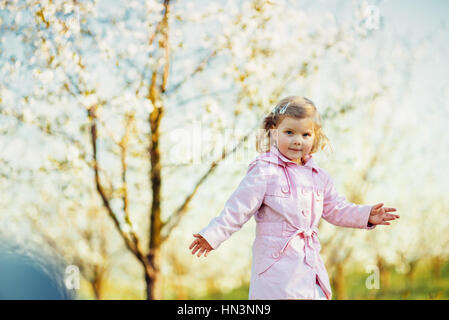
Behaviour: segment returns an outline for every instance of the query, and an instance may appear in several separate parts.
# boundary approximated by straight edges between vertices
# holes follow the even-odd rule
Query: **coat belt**
[[[277,253],[276,256],[280,257],[288,247],[294,238],[299,235],[303,235],[304,241],[305,242],[304,249],[305,263],[313,268],[315,263],[316,254],[316,250],[313,245],[313,241],[318,241],[317,237],[318,233],[315,228],[305,229],[307,228],[299,228],[290,224],[286,222],[257,222],[256,225],[256,235],[282,236],[286,233],[290,234],[283,244],[281,248]],[[292,235],[289,233],[293,231]]]
[[[294,237],[301,234],[303,235],[305,243],[304,247],[305,263],[309,265],[309,266],[313,268],[315,259],[315,250],[312,243],[314,237],[316,239],[317,234],[316,230],[312,229],[308,229],[298,228],[287,240],[286,242],[280,251],[280,255],[281,254],[287,249]]]

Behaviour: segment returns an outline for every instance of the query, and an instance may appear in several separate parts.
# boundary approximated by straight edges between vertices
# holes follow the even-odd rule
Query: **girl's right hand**
[[[189,248],[189,250],[193,248],[192,253],[193,254],[195,254],[199,249],[198,256],[199,258],[203,252],[205,252],[204,257],[207,257],[208,253],[213,249],[207,241],[199,234],[194,234],[193,236],[197,238],[192,243]]]

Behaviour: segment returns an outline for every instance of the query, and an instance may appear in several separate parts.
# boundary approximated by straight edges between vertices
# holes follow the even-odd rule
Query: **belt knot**
[[[298,235],[303,234],[305,242],[304,248],[305,262],[307,264],[311,267],[313,268],[314,262],[315,249],[312,244],[310,240],[312,240],[316,237],[317,233],[318,232],[314,229],[295,228],[297,230],[290,236],[280,251],[279,257],[286,249],[287,249],[294,237]]]

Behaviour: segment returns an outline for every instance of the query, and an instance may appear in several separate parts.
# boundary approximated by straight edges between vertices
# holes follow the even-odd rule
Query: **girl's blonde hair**
[[[271,129],[276,129],[285,117],[291,117],[299,119],[309,118],[313,120],[314,124],[313,128],[314,132],[314,141],[310,154],[315,153],[319,149],[323,149],[329,142],[329,140],[322,130],[321,117],[316,107],[312,101],[304,97],[296,96],[290,96],[280,100],[276,106],[268,115],[264,117],[262,124],[256,139],[256,148],[257,152],[262,153],[269,151],[272,144],[270,130]]]

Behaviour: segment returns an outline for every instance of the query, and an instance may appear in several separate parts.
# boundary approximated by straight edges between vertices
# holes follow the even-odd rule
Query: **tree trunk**
[[[407,298],[410,294],[413,285],[414,279],[414,275],[418,260],[414,260],[410,262],[409,263],[409,269],[406,273],[405,275],[406,279],[406,288],[403,293],[402,297],[405,298]]]
[[[160,135],[160,122],[163,116],[163,108],[155,108],[153,112],[150,115],[151,134],[150,139],[150,151],[149,149],[151,163],[150,176],[150,180],[152,188],[152,205],[150,215],[150,238],[148,259],[150,264],[154,270],[153,276],[148,276],[147,283],[147,299],[162,299],[161,277],[159,267],[160,263],[161,231],[162,227],[161,214],[161,160],[159,147]]]
[[[411,261],[409,264],[409,269],[406,273],[407,285],[409,287],[413,284],[414,280],[414,275],[415,271],[418,261],[419,260],[414,260],[416,261]]]
[[[432,275],[435,280],[439,280],[441,276],[441,271],[444,261],[441,257],[437,256],[438,257],[433,257],[431,260],[431,265]]]
[[[377,256],[377,266],[379,270],[380,280],[380,287],[381,291],[385,291],[384,292],[388,290],[390,286],[390,280],[391,270],[390,270],[388,265],[383,257],[379,256]]]
[[[160,262],[160,250],[154,250],[155,254],[149,254],[148,257],[149,262],[153,269],[153,276],[150,276],[147,271],[145,275],[147,300],[163,300],[162,275],[159,268]]]
[[[93,281],[92,286],[93,291],[95,299],[97,300],[101,300],[102,299],[101,292],[101,286],[99,282],[97,281]]]
[[[346,287],[344,273],[344,268],[343,263],[339,262],[336,265],[335,273],[333,279],[333,284],[335,291],[335,299],[340,300],[344,300],[347,298],[346,293]]]

